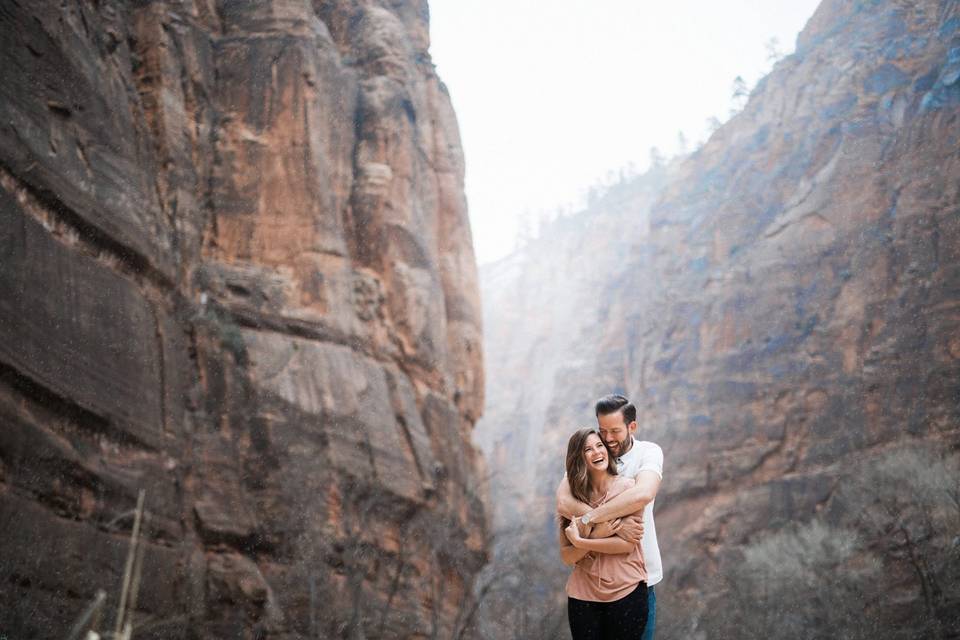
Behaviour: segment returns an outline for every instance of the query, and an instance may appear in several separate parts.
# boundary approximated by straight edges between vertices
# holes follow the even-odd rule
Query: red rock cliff
[[[151,517],[136,637],[444,637],[454,633],[474,575],[485,558],[486,535],[470,433],[483,405],[478,284],[463,191],[463,160],[454,113],[430,62],[427,2],[162,0],[142,3],[6,3],[0,13],[0,217],[0,601],[0,632],[11,637],[61,638],[98,587],[117,597],[136,492],[144,487]]]

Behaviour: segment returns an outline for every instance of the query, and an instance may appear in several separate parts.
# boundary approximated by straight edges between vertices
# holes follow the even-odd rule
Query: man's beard
[[[626,448],[629,442],[630,436],[628,435],[623,441],[617,442],[613,444],[607,444],[608,450],[609,448],[611,454],[617,457],[621,456],[622,454],[626,452]]]

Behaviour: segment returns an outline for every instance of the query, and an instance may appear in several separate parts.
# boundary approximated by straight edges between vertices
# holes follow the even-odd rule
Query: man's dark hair
[[[624,396],[617,394],[612,394],[603,397],[596,402],[595,409],[595,414],[597,417],[614,413],[619,411],[622,415],[624,419],[624,424],[628,425],[637,420],[637,412],[635,406]]]

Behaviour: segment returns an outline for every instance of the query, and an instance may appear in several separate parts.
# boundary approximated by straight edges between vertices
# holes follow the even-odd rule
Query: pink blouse
[[[641,545],[637,544],[628,554],[605,554],[591,551],[576,563],[566,586],[566,595],[579,600],[605,602],[618,600],[630,594],[640,582],[645,582],[647,578]],[[611,500],[625,490],[634,486],[634,480],[618,476],[601,499],[590,505],[594,508]]]

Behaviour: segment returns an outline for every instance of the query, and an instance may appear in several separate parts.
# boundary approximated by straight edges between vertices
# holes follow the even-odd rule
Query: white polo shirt
[[[647,441],[638,441],[634,440],[631,448],[622,456],[616,459],[618,473],[626,477],[635,478],[642,471],[654,471],[662,481],[663,459],[662,449],[655,443]],[[644,531],[641,543],[648,578],[647,582],[648,588],[662,581],[663,576],[662,562],[658,545],[653,514],[655,499],[645,506],[643,514]]]

